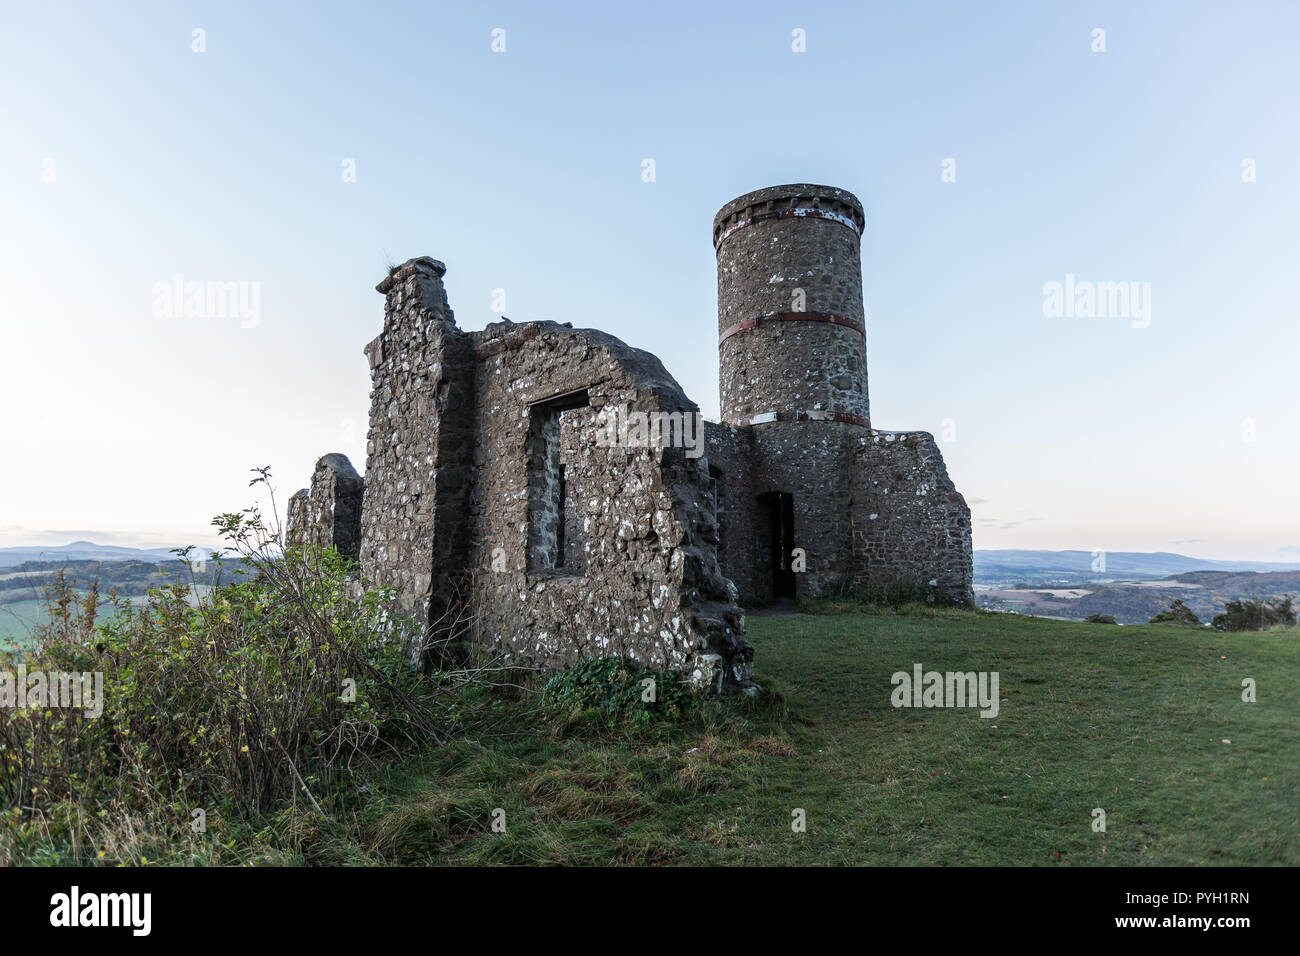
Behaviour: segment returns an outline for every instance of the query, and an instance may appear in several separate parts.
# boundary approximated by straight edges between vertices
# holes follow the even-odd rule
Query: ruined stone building
[[[363,584],[394,588],[398,610],[435,627],[464,605],[472,608],[474,639],[523,664],[557,669],[590,657],[623,656],[659,669],[676,669],[700,687],[728,693],[751,686],[753,649],[745,639],[743,602],[888,586],[956,603],[971,601],[971,517],[929,433],[876,431],[870,423],[859,244],[866,220],[860,202],[846,190],[794,184],[759,190],[727,203],[713,221],[717,264],[722,423],[706,423],[658,358],[604,333],[550,322],[497,322],[478,333],[459,330],[442,285],[443,263],[419,257],[394,268],[377,288],[386,297],[383,330],[365,349],[373,376],[365,479],[339,454],[320,459],[310,485],[289,502],[289,540],[330,545],[358,559]]]

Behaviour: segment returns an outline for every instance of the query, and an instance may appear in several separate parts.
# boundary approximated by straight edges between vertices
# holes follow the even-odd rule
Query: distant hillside
[[[97,544],[87,541],[78,541],[67,545],[57,546],[40,546],[0,548],[0,568],[10,567],[32,561],[124,561],[135,560],[155,563],[161,561],[175,560],[176,556],[167,548],[143,549]]]
[[[1022,582],[1037,586],[1053,583],[1079,583],[1102,580],[1137,580],[1163,578],[1195,571],[1243,572],[1300,571],[1300,564],[1212,560],[1195,558],[1168,552],[1105,552],[1105,570],[1093,571],[1093,552],[1079,550],[1047,551],[1007,549],[1003,550],[975,550],[974,555],[974,584],[989,587],[1007,587]]]
[[[201,593],[209,586],[233,581],[250,572],[237,560],[209,561],[197,567],[173,559],[168,561],[123,559],[72,560],[62,556],[56,559],[26,562],[0,568],[0,648],[11,642],[23,642],[37,621],[48,619],[48,591],[58,575],[79,595],[84,595],[96,584],[100,597],[100,614],[107,616],[113,612],[108,599],[110,593],[139,604],[151,589],[175,584],[196,585]]]
[[[985,609],[1080,621],[1093,614],[1111,615],[1121,624],[1144,623],[1175,600],[1182,600],[1203,623],[1224,612],[1227,602],[1245,598],[1274,601],[1287,597],[1300,598],[1300,571],[1260,572],[1194,571],[1152,580],[1089,584],[1084,588],[1067,589],[1042,587],[985,589],[977,592],[977,604]]]
[[[1282,592],[1300,594],[1300,569],[1252,574],[1235,573],[1219,571],[1197,571],[1175,575],[1174,580],[1213,589],[1230,589],[1245,596],[1258,597]]]

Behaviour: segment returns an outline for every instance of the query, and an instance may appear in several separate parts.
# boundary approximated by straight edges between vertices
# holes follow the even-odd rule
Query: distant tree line
[[[1216,615],[1210,623],[1214,629],[1227,632],[1258,631],[1279,625],[1296,625],[1297,613],[1290,595],[1279,600],[1273,601],[1245,598],[1227,602],[1223,613]],[[1151,618],[1149,623],[1167,623],[1179,625],[1201,627],[1202,623],[1192,610],[1181,600],[1174,600],[1167,609],[1161,611]]]

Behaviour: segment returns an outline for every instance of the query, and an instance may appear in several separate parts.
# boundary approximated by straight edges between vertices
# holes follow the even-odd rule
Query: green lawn
[[[519,718],[488,735],[432,751],[378,781],[329,827],[299,829],[287,845],[281,830],[244,859],[269,862],[446,863],[1201,865],[1300,864],[1300,628],[1237,635],[1171,626],[1114,627],[966,611],[913,611],[750,617],[758,676],[773,690],[764,701],[715,704],[686,726],[622,733],[575,728],[559,735]],[[976,710],[894,709],[889,675],[916,663],[935,670],[999,671],[1000,716],[981,719]],[[1240,700],[1245,676],[1258,682],[1258,703]],[[1106,833],[1092,832],[1093,808],[1107,812]],[[793,810],[806,811],[807,831],[792,832]],[[504,810],[505,833],[490,829],[495,808]]]

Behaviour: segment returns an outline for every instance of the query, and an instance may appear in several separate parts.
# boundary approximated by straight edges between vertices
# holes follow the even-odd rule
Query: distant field
[[[24,641],[32,628],[41,617],[44,602],[29,600],[0,605],[0,648]]]
[[[979,588],[976,592],[977,604],[984,609],[1080,621],[1093,614],[1111,615],[1121,624],[1145,623],[1175,600],[1183,601],[1204,624],[1224,612],[1227,602],[1244,598],[1277,601],[1287,596],[1300,597],[1300,572],[1244,572],[1196,571],[1158,580],[1092,580],[1067,584],[1057,581],[1022,582],[1014,587]]]
[[[24,643],[35,625],[48,619],[46,614],[44,601],[28,600],[0,605],[0,649]],[[116,613],[116,609],[110,605],[102,605],[99,612],[102,618],[110,618]]]
[[[136,604],[146,601],[149,590],[177,583],[192,585],[196,593],[206,593],[214,582],[231,580],[239,569],[238,562],[209,561],[198,568],[176,561],[158,563],[139,560],[80,560],[66,559],[55,562],[28,562],[0,569],[0,646],[26,637],[42,613],[42,602],[36,598],[45,587],[56,586],[60,578],[81,595],[97,584],[101,598],[113,593]],[[111,617],[117,612],[111,605],[101,602],[100,616]],[[9,598],[19,599],[6,604]]]

